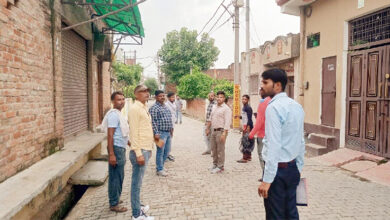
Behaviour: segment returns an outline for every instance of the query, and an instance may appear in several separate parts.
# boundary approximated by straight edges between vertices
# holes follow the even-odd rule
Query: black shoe
[[[171,155],[170,155],[166,158],[169,160],[173,162],[175,161],[175,158]]]

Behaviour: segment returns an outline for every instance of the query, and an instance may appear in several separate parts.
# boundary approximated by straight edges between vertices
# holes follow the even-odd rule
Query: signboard
[[[240,128],[240,113],[241,115],[240,106],[240,86],[239,84],[235,84],[234,86],[233,103],[233,128]]]
[[[363,8],[365,4],[365,0],[358,0],[358,9]]]

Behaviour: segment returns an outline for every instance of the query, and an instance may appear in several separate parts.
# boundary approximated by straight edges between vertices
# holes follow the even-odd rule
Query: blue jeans
[[[278,168],[274,181],[272,183],[268,192],[268,198],[264,200],[264,204],[266,212],[266,219],[269,220],[280,219],[291,220],[295,220],[299,219],[298,211],[296,205],[296,190],[300,180],[300,174],[295,161],[294,162],[290,162],[286,168]]]
[[[180,122],[181,124],[182,120],[182,112],[180,111],[176,111],[176,123],[179,123]]]
[[[147,165],[149,159],[151,155],[151,151],[142,150],[142,153],[144,157],[145,161],[145,165],[138,165],[134,151],[130,151],[129,158],[131,162],[132,166],[132,171],[131,190],[131,199],[132,215],[136,218],[140,216],[141,210],[140,193],[141,189],[142,181]]]
[[[157,146],[156,161],[156,166],[157,172],[162,171],[164,168],[164,164],[166,160],[169,155],[171,146],[171,136],[170,132],[160,132],[160,140],[161,138],[164,142],[164,146],[160,148],[160,147]]]
[[[109,168],[108,193],[109,201],[110,207],[115,206],[119,203],[120,195],[121,197],[122,188],[124,177],[124,168],[126,161],[126,157],[125,152],[126,154],[126,149],[121,147],[114,146],[113,148],[117,163],[118,164],[114,167],[108,164]]]

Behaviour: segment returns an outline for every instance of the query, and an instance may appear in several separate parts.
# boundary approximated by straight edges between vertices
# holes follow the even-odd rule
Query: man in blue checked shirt
[[[164,164],[166,160],[169,155],[171,144],[171,140],[173,133],[173,125],[171,112],[165,104],[165,93],[160,90],[155,90],[155,96],[156,102],[149,110],[152,120],[152,125],[154,136],[155,141],[158,142],[161,140],[165,143],[161,147],[157,145],[156,162],[156,175],[166,177],[168,174],[164,168]]]
[[[266,219],[300,219],[296,205],[296,190],[300,180],[300,174],[302,170],[304,162],[305,145],[303,137],[304,127],[304,112],[301,105],[292,99],[288,97],[284,91],[287,83],[287,76],[284,70],[278,69],[270,69],[262,73],[262,84],[261,88],[264,92],[265,96],[269,96],[273,99],[269,103],[266,111],[264,147],[262,153],[265,163],[265,167],[263,177],[263,181],[258,189],[259,195],[264,198],[264,204],[266,212]]]

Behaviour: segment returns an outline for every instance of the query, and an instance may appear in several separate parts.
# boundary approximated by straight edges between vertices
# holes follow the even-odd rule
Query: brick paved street
[[[155,176],[155,152],[145,175],[142,193],[143,202],[152,206],[149,214],[159,219],[266,219],[262,201],[257,194],[258,179],[261,172],[257,156],[248,164],[240,164],[235,161],[241,157],[238,148],[239,133],[230,133],[227,141],[226,160],[226,170],[223,174],[211,175],[208,170],[211,165],[211,156],[200,156],[205,147],[202,136],[202,123],[192,119],[184,118],[184,123],[176,127],[172,153],[177,158],[175,163],[168,162],[167,167],[170,176],[166,178]],[[303,176],[308,178],[310,198],[308,207],[299,207],[301,219],[390,219],[390,187],[384,186],[355,178],[348,172],[337,168],[324,166],[312,159],[306,159]],[[124,205],[128,207],[129,212],[118,214],[109,211],[107,193],[107,183],[103,186],[89,189],[70,214],[67,219],[131,219],[131,214],[129,190],[130,190],[131,164],[127,161],[123,195]]]

